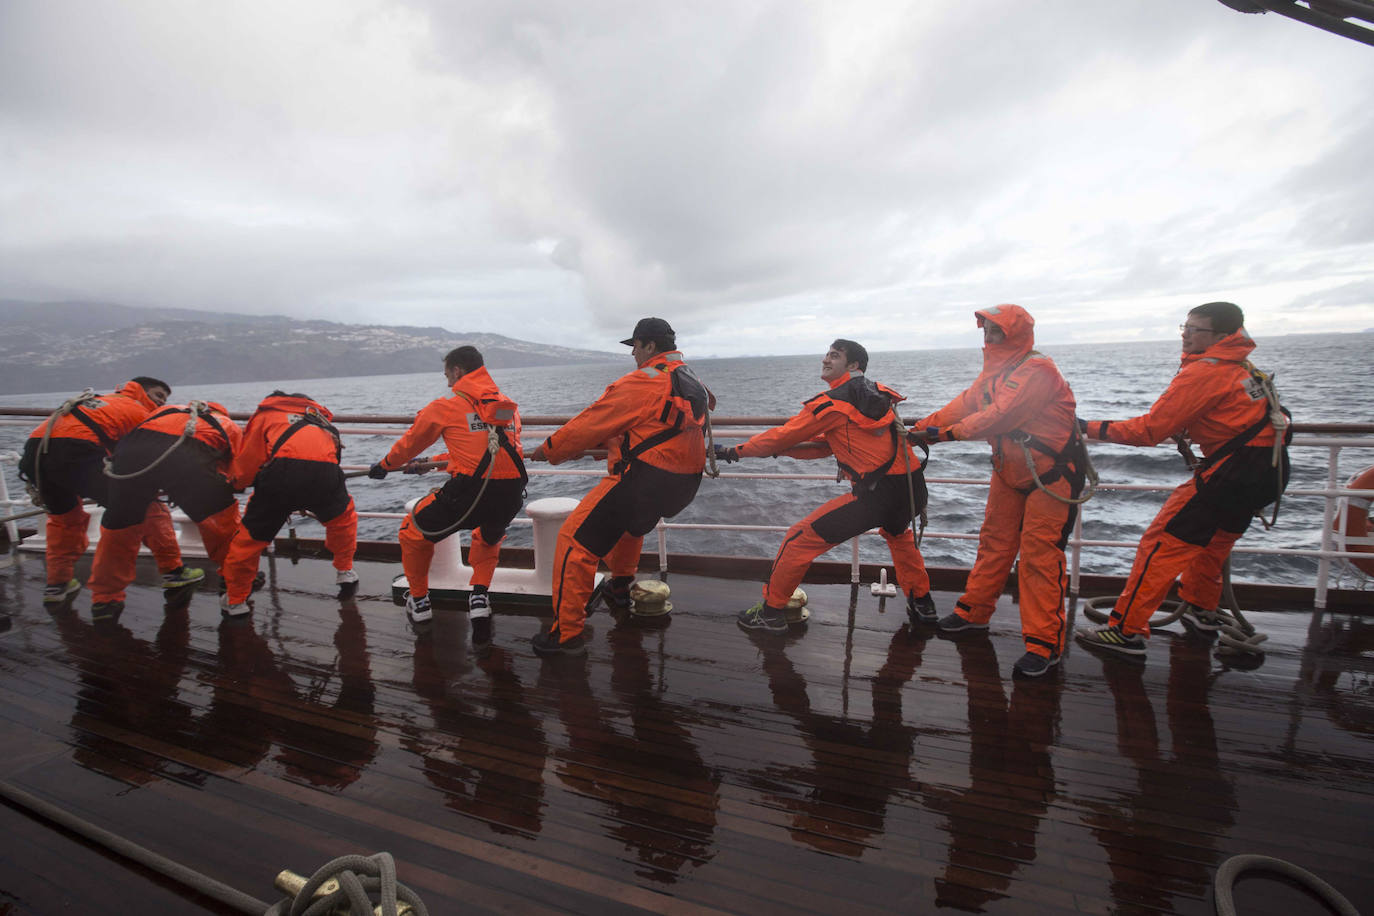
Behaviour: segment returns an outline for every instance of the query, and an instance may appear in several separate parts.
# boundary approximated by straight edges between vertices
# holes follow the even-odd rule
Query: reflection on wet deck
[[[250,624],[221,623],[212,591],[166,612],[149,569],[118,622],[92,625],[84,592],[71,610],[41,607],[42,559],[22,555],[0,574],[0,737],[6,749],[0,777],[255,896],[275,900],[269,881],[283,866],[307,873],[340,853],[388,850],[432,912],[912,913],[944,908],[984,913],[1211,913],[1210,883],[1217,864],[1240,852],[1280,856],[1322,875],[1360,907],[1374,902],[1374,620],[1339,614],[1252,613],[1271,650],[1258,669],[1228,668],[1183,630],[1157,633],[1144,666],[1071,649],[1061,669],[1042,682],[1012,681],[1009,668],[1020,651],[1009,601],[988,635],[949,639],[909,632],[901,612],[842,586],[812,586],[813,622],[787,639],[744,636],[729,616],[756,598],[752,584],[674,576],[674,614],[665,626],[620,626],[598,613],[587,659],[541,663],[527,647],[537,618],[498,612],[495,645],[479,656],[468,643],[465,613],[440,609],[430,629],[416,635],[389,598],[390,566],[363,565],[363,597],[343,604],[329,596],[327,564],[277,565]],[[147,913],[187,913],[205,902],[4,806],[0,810],[0,913],[100,912],[116,900]],[[1236,896],[1244,914],[1322,912],[1299,891],[1272,881],[1245,878]]]

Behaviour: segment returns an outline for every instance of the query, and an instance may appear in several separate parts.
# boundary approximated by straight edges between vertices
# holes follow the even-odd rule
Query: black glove
[[[383,479],[388,475],[388,470],[382,466],[381,462],[377,462],[372,465],[368,471],[367,476],[372,479],[379,480]]]
[[[722,461],[728,463],[732,463],[738,461],[741,457],[736,447],[728,447],[717,444],[713,444],[713,456],[716,461]]]
[[[922,429],[913,429],[907,435],[907,441],[914,445],[930,444],[941,440],[941,432],[939,428],[934,426],[930,426]]]
[[[1075,417],[1080,433],[1086,435],[1088,431],[1088,422],[1081,418]]]

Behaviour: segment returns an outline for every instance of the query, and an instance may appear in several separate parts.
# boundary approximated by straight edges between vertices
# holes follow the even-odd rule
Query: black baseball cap
[[[630,338],[621,341],[622,345],[633,346],[635,340],[645,341],[666,338],[675,339],[675,333],[669,323],[663,319],[649,316],[638,321]]]

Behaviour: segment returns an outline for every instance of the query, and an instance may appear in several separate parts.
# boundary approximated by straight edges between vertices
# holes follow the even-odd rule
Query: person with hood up
[[[124,608],[125,589],[135,576],[142,521],[161,490],[196,523],[210,560],[220,569],[239,523],[239,508],[228,475],[243,434],[220,403],[193,401],[186,405],[162,405],[119,442],[105,470],[110,479],[108,507],[101,521],[101,534],[93,562],[90,583],[93,618],[116,617]]]
[[[338,463],[343,446],[329,410],[306,395],[276,390],[260,402],[245,429],[242,445],[232,464],[231,483],[236,491],[254,488],[222,566],[226,589],[220,608],[228,616],[239,616],[250,612],[249,601],[261,555],[294,511],[308,511],[325,526],[325,547],[331,551],[341,598],[353,595],[359,580],[352,563],[356,552],[357,514]]]
[[[105,507],[109,500],[109,481],[102,468],[119,441],[169,398],[171,386],[158,379],[141,375],[127,382],[112,394],[97,395],[89,391],[69,401],[29,435],[18,469],[20,478],[31,486],[38,504],[47,510],[45,551],[47,584],[43,596],[44,604],[60,604],[79,591],[81,584],[74,576],[76,560],[87,550],[89,517],[82,504],[88,498]],[[203,580],[203,570],[184,567],[169,510],[164,503],[153,501],[139,530],[139,539],[153,554],[166,589],[176,589]]]
[[[390,471],[401,470],[440,437],[449,451],[430,460],[446,460],[450,478],[442,487],[422,498],[402,524],[399,534],[403,567],[409,587],[405,597],[408,616],[413,623],[425,623],[433,618],[428,585],[435,544],[460,530],[472,531],[468,558],[472,570],[468,608],[474,645],[485,645],[493,639],[489,588],[499,561],[500,547],[510,523],[523,506],[527,475],[520,438],[521,425],[516,403],[503,395],[486,368],[482,354],[474,346],[460,346],[444,357],[444,374],[454,396],[436,399],[422,409],[409,429],[368,473],[374,479],[383,479]]]
[[[672,328],[664,318],[642,318],[622,344],[630,347],[637,369],[613,382],[597,400],[549,436],[530,457],[557,464],[595,448],[608,448],[608,474],[586,495],[560,528],[555,547],[552,597],[556,616],[550,628],[532,637],[532,649],[541,656],[582,655],[587,651],[583,630],[599,561],[604,558],[612,573],[608,604],[628,606],[630,582],[638,565],[644,536],[662,519],[680,513],[695,497],[705,466],[705,422],[715,399],[684,362]]]
[[[830,388],[803,402],[802,410],[785,424],[754,436],[735,447],[715,446],[716,460],[732,462],[742,457],[789,456],[799,458],[835,457],[841,477],[851,482],[851,493],[829,500],[785,533],[760,602],[738,614],[737,625],[746,630],[786,632],[785,608],[812,561],[826,551],[877,526],[893,557],[898,584],[904,592],[911,626],[934,621],[936,613],[927,572],[909,526],[926,505],[927,491],[920,460],[907,442],[895,405],[905,399],[902,395],[865,377],[869,357],[865,348],[852,340],[836,339],[822,360],[821,377]]]
[[[928,442],[985,438],[991,443],[993,472],[975,562],[956,608],[936,622],[940,632],[951,633],[986,629],[1017,555],[1021,626],[1026,651],[1012,668],[1015,675],[1041,677],[1059,662],[1065,636],[1066,563],[1064,550],[1078,512],[1075,502],[1086,482],[1073,393],[1051,359],[1034,350],[1033,317],[1018,305],[1001,305],[975,311],[977,323],[984,333],[983,370],[973,384],[940,410],[917,422],[913,438]]]
[[[1079,630],[1074,636],[1082,645],[1137,657],[1145,655],[1150,619],[1179,576],[1184,620],[1201,630],[1219,630],[1223,623],[1217,611],[1223,586],[1222,568],[1255,514],[1278,499],[1287,484],[1290,471],[1287,449],[1288,420],[1266,378],[1247,361],[1256,345],[1243,328],[1243,311],[1231,302],[1209,302],[1191,310],[1182,326],[1182,365],[1165,391],[1145,415],[1122,421],[1081,421],[1091,439],[1137,446],[1152,446],[1172,437],[1187,436],[1204,454],[1189,480],[1174,490],[1142,537],[1129,577],[1106,625]]]

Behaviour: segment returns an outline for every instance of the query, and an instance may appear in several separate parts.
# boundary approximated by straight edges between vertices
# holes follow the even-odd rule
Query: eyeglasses
[[[1179,324],[1179,329],[1183,334],[1204,333],[1214,334],[1217,333],[1214,329],[1201,327],[1185,324]]]

